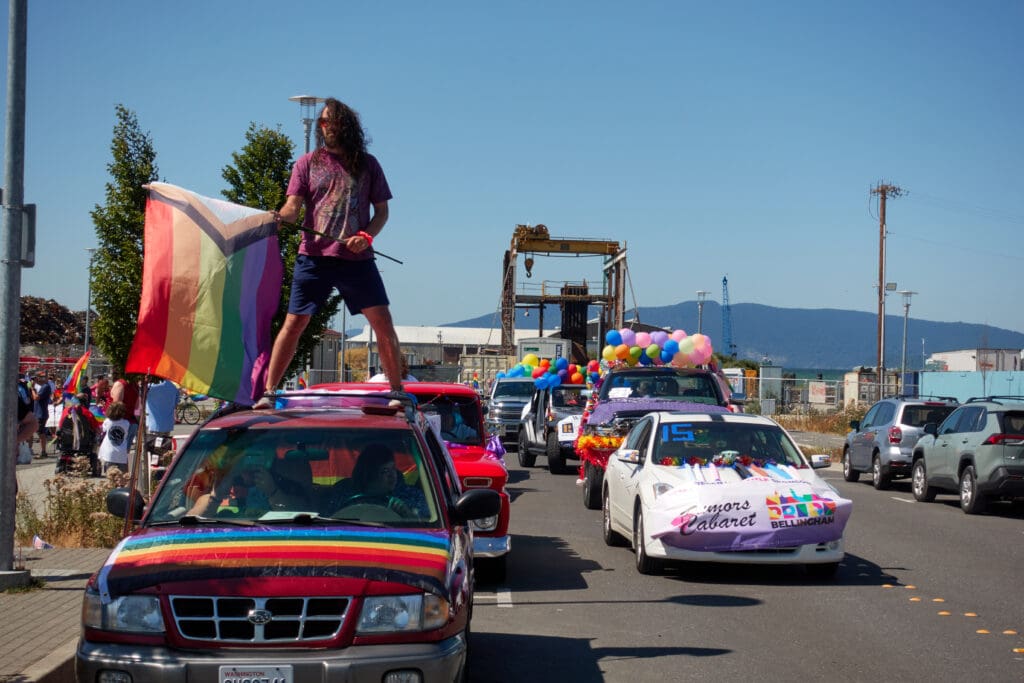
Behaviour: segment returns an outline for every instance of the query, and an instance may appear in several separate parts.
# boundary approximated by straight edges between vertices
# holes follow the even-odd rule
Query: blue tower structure
[[[736,354],[736,347],[732,339],[731,306],[729,302],[728,285],[727,276],[724,276],[722,282],[722,354],[735,358]]]

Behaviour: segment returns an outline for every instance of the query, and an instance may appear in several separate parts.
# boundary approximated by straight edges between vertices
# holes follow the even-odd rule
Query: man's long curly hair
[[[367,141],[358,113],[349,106],[334,98],[327,98],[319,116],[323,117],[340,120],[342,124],[340,132],[342,152],[340,156],[343,164],[353,178],[358,178],[364,170]],[[318,123],[316,129],[317,155],[325,153],[324,147],[325,141],[322,129]]]

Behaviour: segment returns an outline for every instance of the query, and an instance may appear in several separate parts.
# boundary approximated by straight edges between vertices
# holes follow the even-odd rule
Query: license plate
[[[235,665],[231,666],[219,666],[219,683],[294,683],[293,670],[292,665],[258,665],[254,666],[242,665]]]

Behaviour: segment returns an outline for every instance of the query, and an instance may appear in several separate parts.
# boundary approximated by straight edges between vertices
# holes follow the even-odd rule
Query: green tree
[[[284,204],[295,144],[278,128],[272,129],[251,123],[245,134],[246,143],[240,152],[232,153],[233,165],[224,166],[222,176],[230,187],[221,193],[228,201],[265,210],[275,210]],[[340,296],[334,294],[311,320],[298,345],[296,353],[284,376],[292,376],[302,367],[319,341],[330,320],[336,313],[341,300]],[[281,297],[272,324],[272,334],[275,339],[287,312],[294,262],[301,236],[299,230],[284,228],[278,234],[281,255],[284,266]]]
[[[106,185],[106,202],[104,206],[96,205],[91,214],[99,244],[89,274],[97,317],[92,328],[92,341],[118,370],[123,370],[136,330],[141,295],[145,205],[148,192],[142,186],[158,179],[156,156],[150,135],[141,131],[135,113],[118,103],[115,108],[116,118],[111,146],[113,160],[106,166],[112,178]]]

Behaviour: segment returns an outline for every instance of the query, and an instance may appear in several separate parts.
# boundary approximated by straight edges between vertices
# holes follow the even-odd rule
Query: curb
[[[78,637],[56,648],[48,655],[22,672],[18,680],[37,683],[66,683],[75,681],[75,658],[78,642]]]

